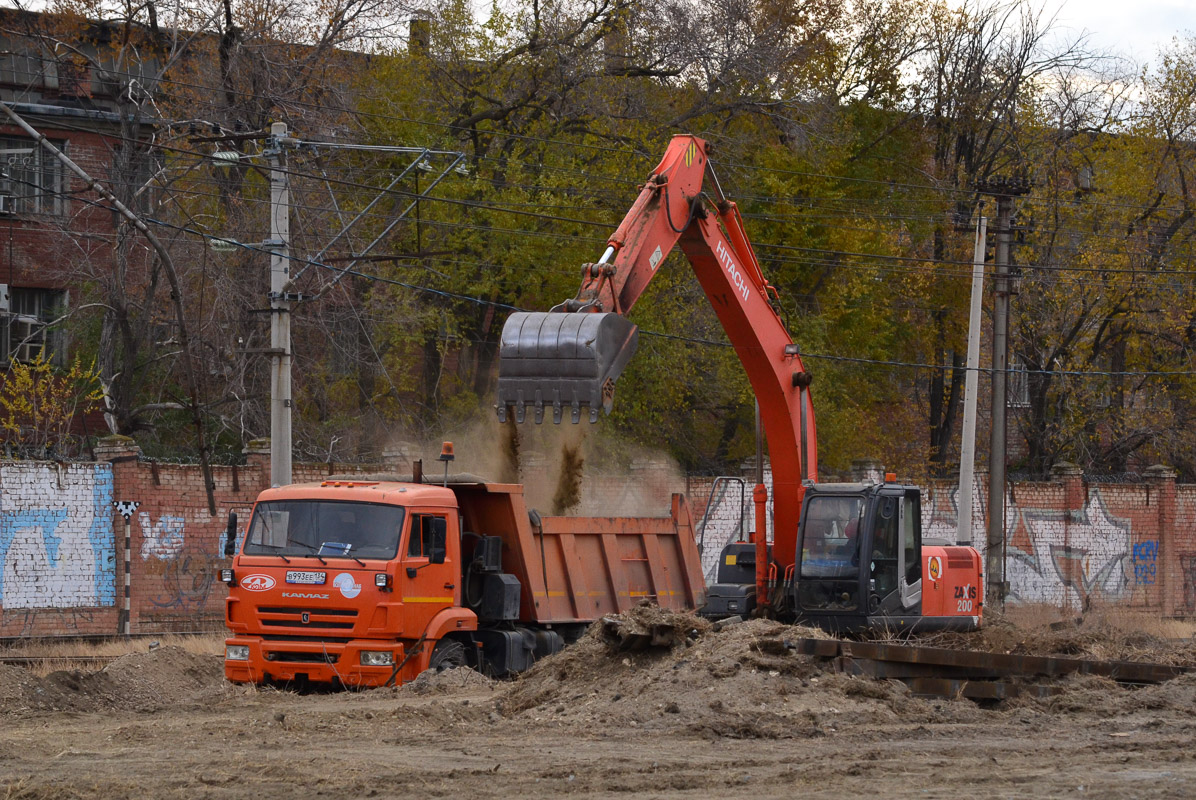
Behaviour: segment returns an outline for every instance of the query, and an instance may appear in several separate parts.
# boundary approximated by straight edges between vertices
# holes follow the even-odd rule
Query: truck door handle
[[[443,588],[451,590],[455,588],[455,584],[446,582]]]

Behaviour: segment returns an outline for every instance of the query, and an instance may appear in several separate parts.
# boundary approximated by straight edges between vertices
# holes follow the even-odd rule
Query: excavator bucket
[[[624,317],[614,313],[515,312],[509,317],[503,329],[500,342],[497,408],[499,420],[505,422],[512,407],[517,422],[524,422],[527,406],[533,406],[535,423],[542,423],[545,406],[552,409],[554,423],[560,423],[564,407],[570,407],[572,422],[579,422],[583,406],[588,407],[590,422],[597,422],[600,407],[609,414],[613,401],[614,383],[635,351],[638,341],[637,327]]]

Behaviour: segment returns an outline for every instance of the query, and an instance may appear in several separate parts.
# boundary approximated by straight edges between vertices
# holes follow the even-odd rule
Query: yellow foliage
[[[62,452],[69,439],[72,424],[77,417],[98,409],[103,394],[95,364],[84,367],[77,356],[67,371],[57,370],[40,352],[35,360],[25,363],[13,360],[9,365],[6,377],[0,388],[0,428],[6,447],[11,451],[39,456],[52,452]]]

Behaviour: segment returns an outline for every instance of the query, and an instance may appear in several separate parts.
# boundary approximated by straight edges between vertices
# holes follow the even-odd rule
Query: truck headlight
[[[235,586],[235,575],[233,570],[228,568],[219,569],[219,577],[222,582],[230,586]]]
[[[249,647],[245,645],[226,645],[226,660],[249,660]]]
[[[386,589],[390,584],[390,576],[386,573],[375,573],[375,585],[377,588]]]
[[[364,666],[389,666],[394,664],[393,653],[388,651],[360,651],[360,663]]]

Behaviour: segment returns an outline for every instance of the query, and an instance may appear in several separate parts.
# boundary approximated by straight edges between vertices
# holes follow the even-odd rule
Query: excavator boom
[[[794,563],[803,481],[817,478],[815,425],[809,375],[792,340],[770,301],[770,291],[748,240],[736,205],[725,198],[708,162],[707,144],[696,136],[675,136],[598,262],[584,265],[579,293],[548,312],[511,314],[501,338],[497,406],[500,420],[511,414],[521,422],[529,405],[539,423],[548,407],[558,423],[567,407],[575,423],[584,412],[595,422],[600,408],[610,411],[615,383],[638,343],[635,327],[625,318],[675,245],[680,245],[741,361],[758,400],[773,473],[774,558],[783,566]],[[705,200],[704,185],[714,197]]]
[[[559,423],[567,406],[575,423],[585,408],[596,422],[601,407],[610,412],[614,383],[635,350],[637,330],[625,317],[675,245],[683,251],[742,364],[756,396],[772,465],[772,552],[766,542],[768,492],[760,479],[752,494],[757,513],[755,542],[731,542],[721,551],[715,583],[709,586],[702,613],[712,616],[768,612],[813,622],[831,630],[970,630],[980,626],[983,583],[979,554],[972,548],[922,542],[919,487],[899,485],[891,475],[881,484],[817,484],[817,450],[809,373],[771,301],[776,291],[765,281],[735,205],[724,197],[707,159],[707,144],[694,136],[676,136],[597,263],[584,265],[580,292],[548,313],[513,313],[501,335],[498,415],[524,420],[526,406],[533,406],[537,423],[548,406]]]

